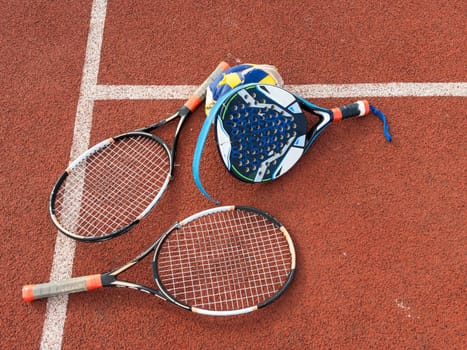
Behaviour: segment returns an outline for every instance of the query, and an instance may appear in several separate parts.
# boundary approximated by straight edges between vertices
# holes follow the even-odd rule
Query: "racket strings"
[[[283,234],[276,226],[259,214],[237,210],[230,212],[213,214],[192,222],[170,235],[162,247],[158,259],[158,272],[160,280],[166,289],[178,300],[188,305],[215,311],[237,310],[257,305],[273,297],[285,283],[291,270],[291,254],[289,245]]]
[[[59,222],[64,229],[82,237],[98,237],[107,235],[117,231],[134,221],[154,200],[158,194],[163,188],[169,173],[170,163],[169,157],[164,147],[151,138],[140,136],[135,137],[124,137],[93,153],[73,168],[57,192],[55,204],[55,214]]]

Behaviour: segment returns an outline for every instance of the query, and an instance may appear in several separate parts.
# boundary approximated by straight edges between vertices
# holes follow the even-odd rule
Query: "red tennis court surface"
[[[36,2],[1,2],[1,140],[3,145],[1,175],[3,245],[1,251],[2,305],[0,348],[5,349],[153,348],[232,349],[291,349],[314,348],[337,349],[466,349],[466,190],[466,97],[465,2],[354,2],[330,1],[311,5],[306,1],[281,2],[139,1],[89,1]],[[267,63],[277,66],[286,84],[318,104],[331,107],[365,97],[388,116],[393,143],[386,143],[378,117],[368,117],[331,126],[294,169],[274,183],[255,185],[241,183],[226,173],[210,136],[201,167],[205,189],[224,203],[255,206],[273,214],[289,229],[297,249],[297,273],[291,286],[275,304],[251,314],[227,319],[194,315],[153,297],[130,290],[111,289],[30,303],[21,301],[21,285],[48,281],[51,277],[97,273],[116,267],[137,255],[175,221],[213,205],[198,192],[191,175],[192,154],[205,113],[199,108],[187,122],[180,138],[175,178],[166,195],[145,221],[123,236],[101,244],[76,243],[59,235],[48,216],[47,201],[53,184],[74,153],[108,136],[147,125],[172,113],[221,59],[231,63]],[[152,284],[150,263],[146,260],[127,278]],[[168,127],[159,134],[168,141],[175,129]]]

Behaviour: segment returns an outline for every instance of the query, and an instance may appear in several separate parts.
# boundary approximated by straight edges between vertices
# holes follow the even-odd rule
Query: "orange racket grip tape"
[[[192,112],[203,102],[206,96],[207,89],[210,84],[226,70],[230,68],[229,64],[223,61],[218,64],[216,68],[209,76],[197,89],[189,99],[184,105],[186,107]]]
[[[333,122],[335,122],[336,123],[341,121],[342,119],[342,113],[340,109],[341,108],[333,108],[332,110],[333,118]]]
[[[97,274],[98,275],[94,275],[86,276],[86,290],[90,291],[96,289],[100,288],[103,286],[102,283],[101,275]]]
[[[194,95],[192,95],[186,102],[184,105],[192,112],[202,103],[202,101],[198,96]]]

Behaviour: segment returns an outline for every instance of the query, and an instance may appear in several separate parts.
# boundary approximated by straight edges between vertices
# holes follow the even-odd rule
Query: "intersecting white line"
[[[76,112],[74,132],[70,156],[71,161],[85,151],[89,146],[90,133],[92,122],[94,102],[98,100],[130,100],[187,99],[197,87],[193,85],[98,85],[97,81],[98,75],[107,5],[107,0],[93,0],[87,45],[79,98]],[[287,89],[306,98],[359,97],[400,97],[423,96],[452,96],[467,97],[467,82],[429,83],[403,82],[391,82],[389,83],[285,85]],[[62,345],[64,327],[67,309],[68,296],[60,296],[48,300],[40,348],[45,349],[60,349]],[[50,280],[58,280],[71,278],[75,249],[75,242],[58,233],[56,240]]]

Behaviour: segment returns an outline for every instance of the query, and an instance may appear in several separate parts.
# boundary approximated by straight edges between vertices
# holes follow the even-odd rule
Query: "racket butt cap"
[[[230,68],[230,66],[227,62],[223,61],[221,61],[218,66],[220,68],[225,71],[226,70]]]
[[[364,100],[360,101],[364,106],[364,115],[366,115],[370,113],[370,105],[368,101],[367,100]]]
[[[22,295],[23,301],[28,302],[34,301],[35,299],[33,291],[33,285],[26,285],[22,287]]]

